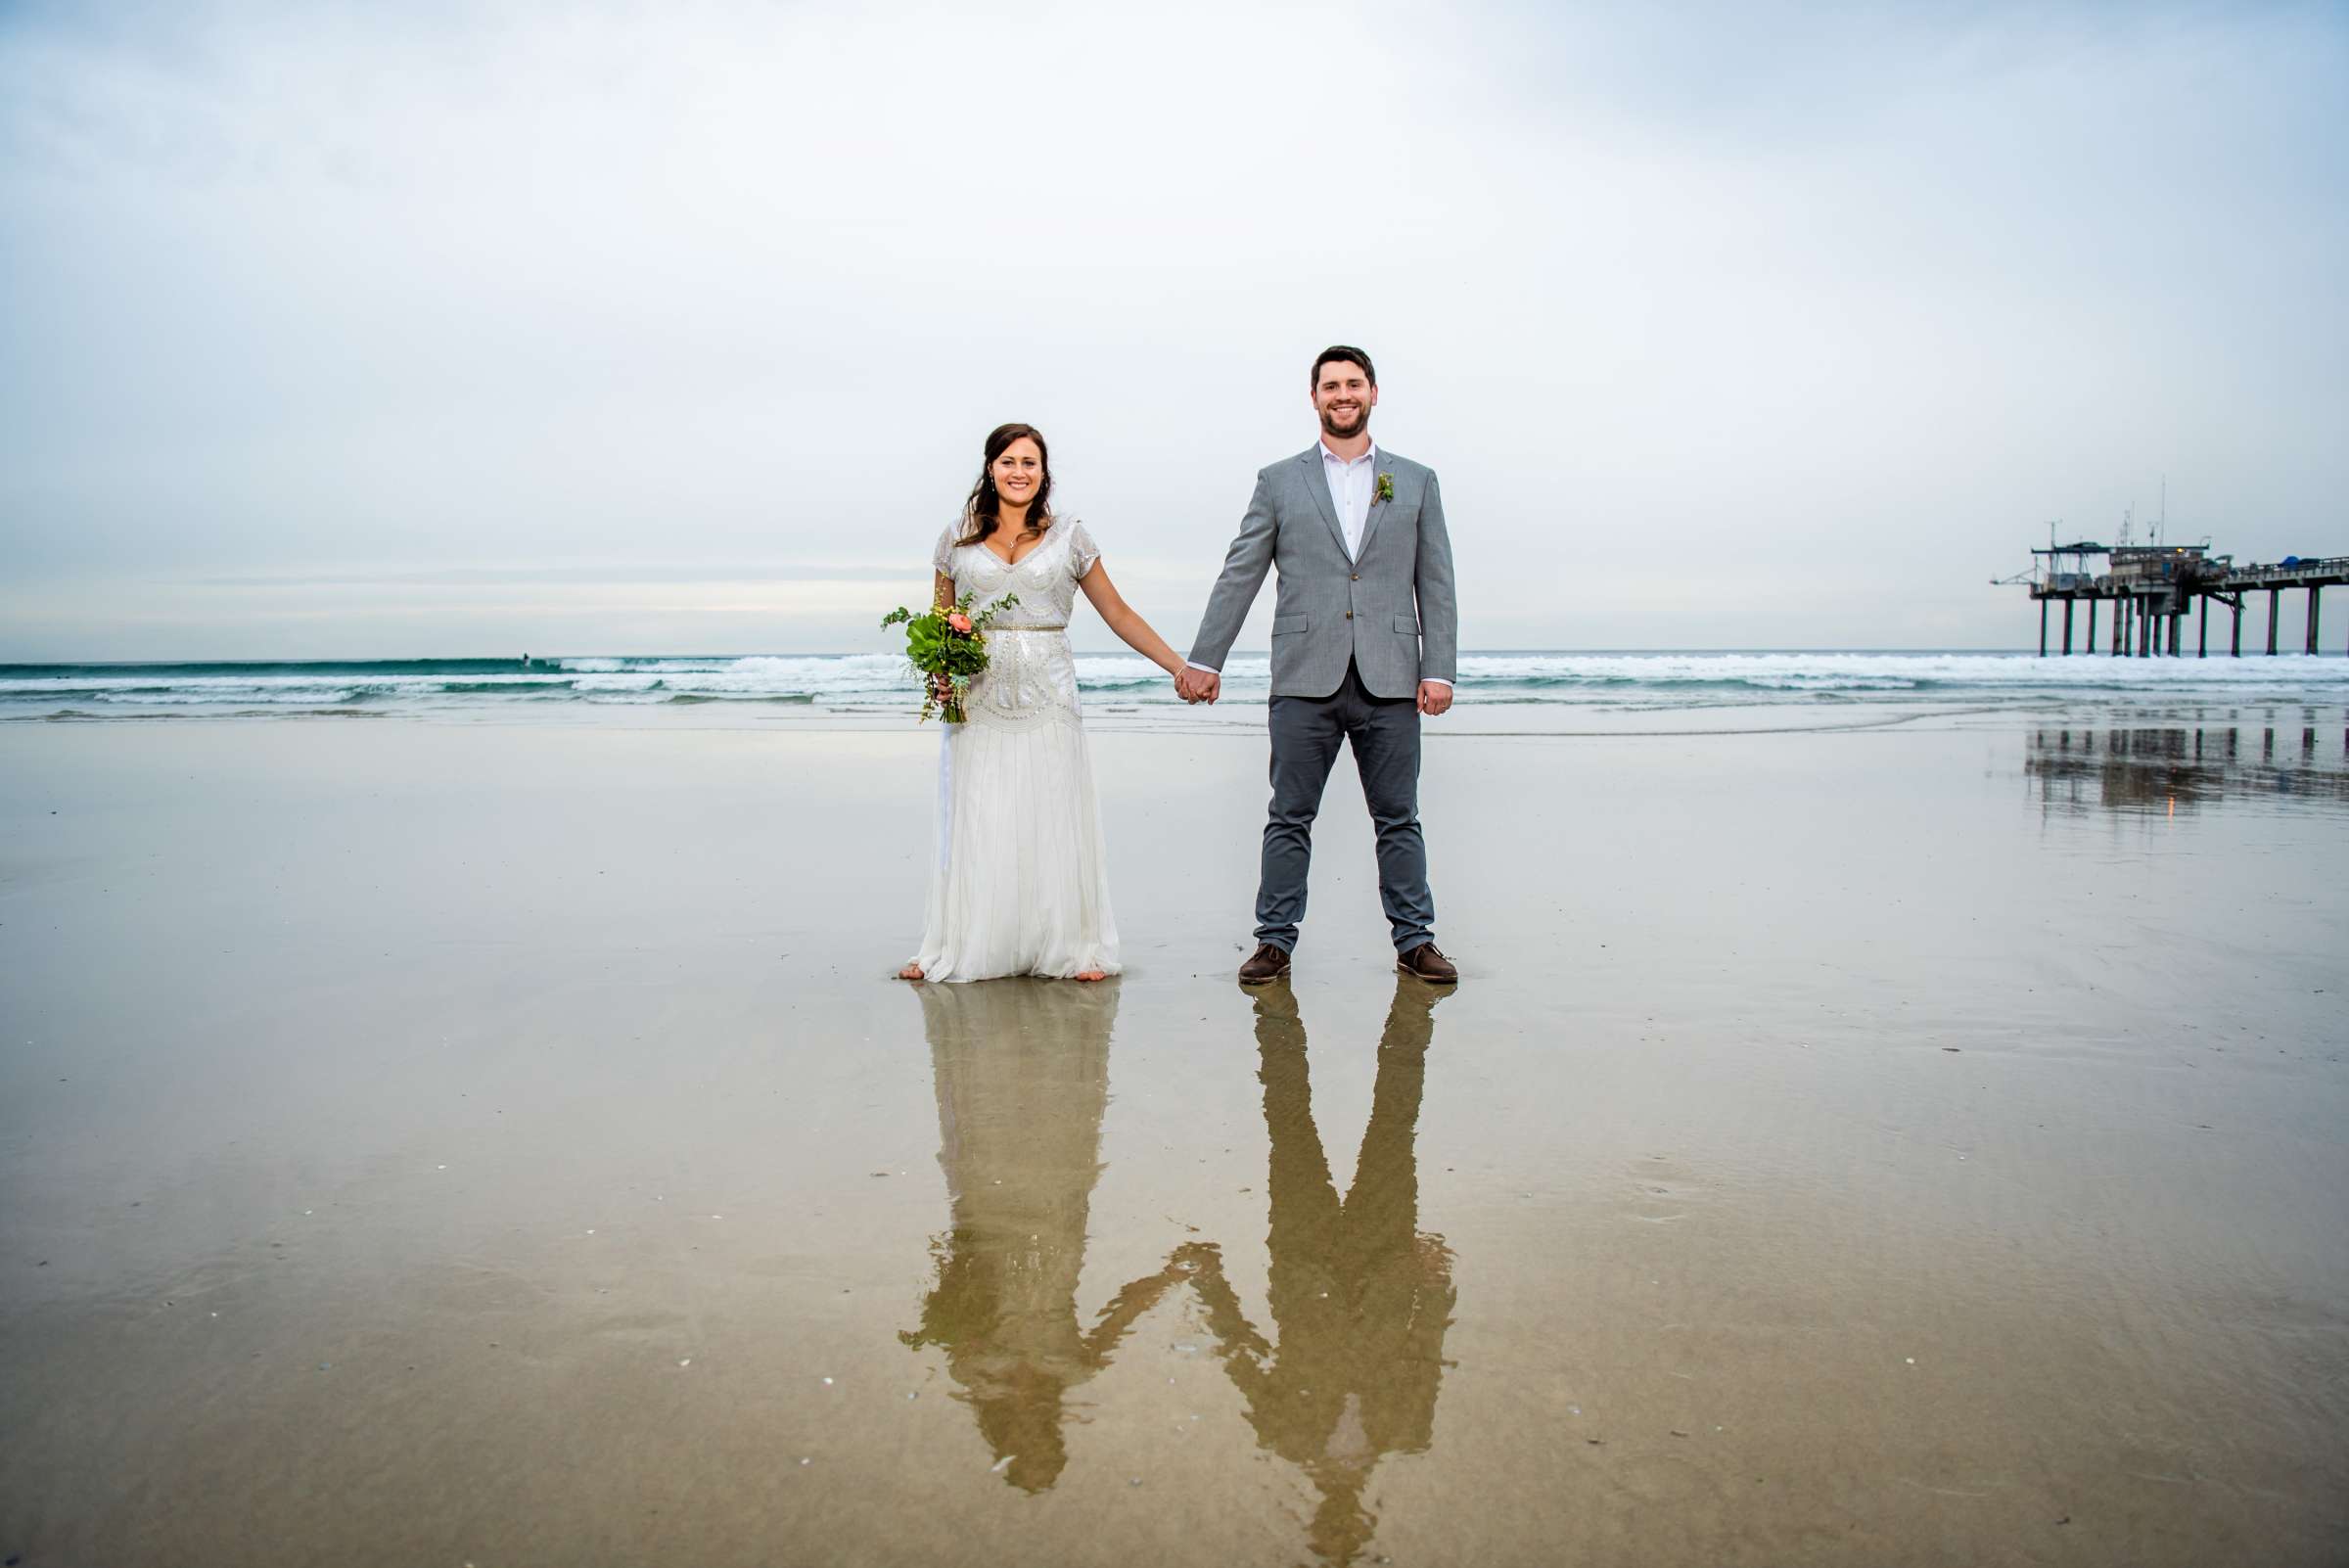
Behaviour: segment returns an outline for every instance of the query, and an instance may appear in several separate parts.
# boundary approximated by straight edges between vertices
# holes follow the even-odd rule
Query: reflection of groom
[[[1402,975],[1380,1044],[1371,1111],[1347,1196],[1339,1198],[1313,1112],[1305,1035],[1288,986],[1274,984],[1259,993],[1254,1012],[1269,1147],[1268,1302],[1274,1324],[1271,1343],[1246,1318],[1219,1268],[1203,1268],[1194,1280],[1228,1371],[1262,1443],[1304,1470],[1322,1497],[1310,1533],[1315,1550],[1330,1561],[1349,1562],[1365,1546],[1375,1522],[1362,1502],[1372,1472],[1385,1453],[1423,1452],[1429,1447],[1454,1297],[1451,1254],[1442,1237],[1419,1232],[1415,1139],[1435,1003],[1447,993]]]
[[[1268,570],[1279,568],[1271,642],[1271,800],[1263,843],[1255,950],[1238,971],[1243,983],[1262,984],[1288,971],[1306,902],[1312,828],[1341,742],[1350,742],[1374,824],[1382,902],[1401,967],[1430,982],[1456,982],[1457,970],[1433,942],[1434,913],[1417,807],[1421,715],[1440,715],[1451,706],[1457,654],[1452,563],[1435,473],[1373,444],[1367,425],[1378,392],[1368,355],[1337,345],[1317,356],[1310,384],[1322,438],[1306,452],[1264,468],[1176,685],[1186,701],[1214,701],[1220,693],[1220,671]]]

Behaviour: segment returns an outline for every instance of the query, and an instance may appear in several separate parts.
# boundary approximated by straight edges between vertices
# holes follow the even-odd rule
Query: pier
[[[2230,556],[2210,555],[2208,545],[2105,545],[2083,541],[2033,549],[2034,569],[2022,578],[2040,609],[2040,657],[2072,655],[2076,616],[2085,605],[2082,655],[2097,652],[2099,609],[2109,604],[2109,650],[2112,657],[2181,657],[2186,621],[2195,620],[2194,657],[2208,657],[2210,610],[2214,601],[2229,614],[2226,654],[2241,657],[2244,606],[2256,593],[2266,592],[2265,654],[2278,654],[2283,596],[2287,590],[2304,590],[2307,598],[2301,652],[2320,653],[2322,590],[2349,582],[2349,556],[2290,557],[2274,564],[2235,566]],[[2059,628],[2052,607],[2061,604]]]

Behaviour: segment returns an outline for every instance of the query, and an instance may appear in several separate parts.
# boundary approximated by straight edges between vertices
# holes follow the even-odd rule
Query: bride
[[[1172,675],[1184,667],[1173,649],[1119,596],[1082,523],[1050,511],[1051,483],[1045,438],[1031,426],[1013,422],[989,434],[983,467],[958,523],[942,533],[934,557],[936,604],[944,609],[970,593],[978,610],[1010,593],[1019,602],[993,620],[988,634],[989,668],[969,686],[965,722],[947,726],[943,743],[936,848],[922,945],[899,979],[961,983],[1021,974],[1096,982],[1121,970],[1092,774],[1067,628],[1076,591],[1081,587],[1111,631]]]

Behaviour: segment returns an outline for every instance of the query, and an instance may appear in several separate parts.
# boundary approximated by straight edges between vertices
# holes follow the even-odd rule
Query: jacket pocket
[[[1419,623],[1413,615],[1399,615],[1394,618],[1394,629],[1398,632],[1416,636],[1420,630]]]
[[[1301,633],[1309,629],[1310,618],[1305,615],[1275,616],[1271,623],[1270,635],[1277,636]]]

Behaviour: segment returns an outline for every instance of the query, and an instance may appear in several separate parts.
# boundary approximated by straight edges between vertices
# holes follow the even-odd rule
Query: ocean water
[[[758,704],[829,715],[908,713],[918,703],[913,678],[894,654],[806,656],[448,659],[356,662],[0,665],[0,719],[122,718],[244,715],[419,715],[586,706]],[[1457,690],[1462,703],[1618,712],[1883,705],[2033,708],[2069,700],[2111,703],[2349,701],[2349,658],[2303,656],[2152,660],[1946,652],[1518,652],[1463,654]],[[1166,675],[1130,654],[1079,654],[1080,685],[1095,712],[1180,706]],[[1262,705],[1268,694],[1267,660],[1235,656],[1225,673],[1224,705]]]

